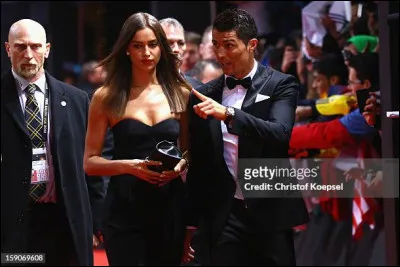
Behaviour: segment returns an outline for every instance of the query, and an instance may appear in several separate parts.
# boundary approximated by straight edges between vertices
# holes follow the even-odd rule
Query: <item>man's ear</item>
[[[45,55],[45,58],[48,58],[50,51],[51,44],[49,43],[47,43],[46,46],[46,51],[44,55]]]
[[[250,40],[249,40],[248,44],[248,48],[249,52],[255,53],[258,45],[258,40],[254,38]]]
[[[5,42],[5,47],[8,57],[11,57],[10,46],[11,45],[7,42]]]

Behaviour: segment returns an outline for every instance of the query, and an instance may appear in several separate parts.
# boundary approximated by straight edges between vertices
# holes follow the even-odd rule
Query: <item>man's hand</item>
[[[364,180],[365,178],[365,173],[364,169],[355,167],[349,170],[344,172],[346,182],[349,182],[351,180]]]
[[[187,168],[188,164],[186,159],[182,159],[174,168],[174,170],[168,171],[163,171],[160,178],[161,178],[160,183],[157,185],[160,187],[164,186],[166,184],[172,180],[177,178],[180,177],[181,173],[182,172]]]
[[[377,96],[375,92],[371,92],[370,94],[371,96],[367,99],[366,104],[364,108],[365,112],[362,114],[364,117],[369,126],[374,126],[376,122],[376,116],[380,114],[380,105],[377,100]]]
[[[337,32],[336,25],[335,21],[332,20],[328,14],[326,14],[321,18],[321,22],[324,27],[325,27],[326,31],[330,33],[332,36],[336,38],[336,37],[339,33]]]
[[[96,248],[100,245],[101,242],[99,238],[96,237],[96,235],[93,235],[93,247]]]
[[[193,107],[196,114],[200,117],[206,120],[208,115],[212,116],[216,119],[222,121],[226,120],[226,107],[220,104],[212,99],[205,96],[200,93],[194,89],[192,89],[193,94],[199,99],[203,102],[198,104]]]
[[[376,172],[375,176],[372,180],[368,187],[372,189],[377,191],[378,192],[383,192],[381,191],[382,189],[383,176],[383,172],[384,171],[380,170]]]
[[[308,54],[311,58],[318,59],[322,57],[322,47],[319,47],[313,44],[309,41],[307,37],[304,37],[305,47],[306,50]]]
[[[312,116],[312,110],[311,106],[298,106],[296,109],[296,122],[298,122],[306,119]]]
[[[296,61],[298,56],[297,55],[297,51],[296,51],[292,48],[287,47],[285,49],[282,61],[281,71],[286,74],[292,64],[297,62]]]
[[[184,249],[181,262],[182,264],[186,264],[193,260],[195,251],[193,249],[190,245],[192,240],[195,229],[187,229],[186,232],[184,244]]]

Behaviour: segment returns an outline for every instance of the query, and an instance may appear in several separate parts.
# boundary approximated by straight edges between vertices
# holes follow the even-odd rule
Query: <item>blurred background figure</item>
[[[62,81],[70,85],[72,85],[76,86],[77,82],[78,78],[77,80],[77,75],[73,72],[66,70],[65,69],[62,75]]]
[[[184,56],[187,48],[185,38],[184,32],[185,32],[183,27],[181,23],[177,20],[173,18],[165,18],[159,21],[166,35],[170,47],[172,51],[176,56],[178,60],[177,64],[177,68],[179,72],[190,85],[194,88],[201,85],[200,82],[187,75],[181,70],[182,64],[184,60]]]
[[[348,65],[350,58],[354,56],[355,55],[366,52],[376,52],[378,48],[378,41],[379,43],[378,37],[366,35],[355,35],[348,39],[342,51],[342,54],[345,61],[346,65]]]
[[[187,74],[189,75],[203,83],[206,83],[217,78],[223,74],[223,72],[221,66],[217,61],[213,59],[208,59],[210,60],[204,60],[197,62],[193,69]]]
[[[94,232],[93,242],[94,248],[99,249],[103,248],[103,225],[104,203],[110,178],[109,176],[90,176],[86,176],[89,194],[93,220]],[[98,61],[92,60],[83,64],[80,80],[78,87],[86,92],[91,100],[94,92],[104,84],[106,76],[106,71],[103,66],[98,66]],[[112,159],[113,155],[114,141],[113,135],[110,129],[107,129],[102,154],[103,158]]]
[[[270,19],[271,21],[270,14],[270,9],[267,7],[268,1],[227,1],[227,2],[240,9],[246,10],[250,14],[251,14],[255,21],[257,26],[258,34],[267,34],[271,32]]]
[[[200,53],[202,60],[211,59],[217,59],[213,50],[212,37],[212,24],[205,29],[205,30],[202,37],[202,41],[200,45]]]
[[[61,77],[62,81],[68,84],[75,86],[79,83],[79,76],[81,75],[82,67],[81,65],[71,62],[64,62],[62,65],[62,72]]]
[[[183,57],[183,63],[182,61],[181,72],[186,73],[194,67],[197,62],[201,59],[200,50],[201,39],[202,39],[201,35],[195,32],[185,32],[186,50]]]
[[[178,60],[179,70],[182,65],[184,54],[186,50],[186,45],[184,33],[184,29],[181,23],[175,19],[173,18],[166,18],[159,21],[162,26],[168,40],[168,41],[173,53],[177,56]]]
[[[101,66],[97,67],[98,63],[98,61],[91,60],[83,64],[82,68],[81,79],[79,86],[79,88],[87,92],[89,96],[90,100],[91,99],[93,94],[96,89],[102,86],[105,80],[106,75],[106,71],[105,71],[103,66]]]

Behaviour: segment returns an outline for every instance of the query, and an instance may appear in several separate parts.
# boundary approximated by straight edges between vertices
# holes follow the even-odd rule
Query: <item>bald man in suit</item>
[[[89,101],[87,94],[81,90],[58,80],[45,71],[43,65],[50,52],[50,44],[46,40],[46,32],[42,25],[30,19],[24,19],[14,23],[9,30],[8,41],[4,44],[11,63],[11,69],[3,74],[1,81],[1,253],[45,253],[45,265],[72,265],[87,266],[93,265],[93,229],[91,211],[83,164],[83,158]]]

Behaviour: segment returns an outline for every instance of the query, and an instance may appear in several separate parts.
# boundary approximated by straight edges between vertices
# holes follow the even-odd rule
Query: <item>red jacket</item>
[[[293,129],[290,144],[292,152],[297,150],[306,149],[327,149],[332,148],[340,149],[346,146],[357,146],[361,149],[363,158],[369,158],[373,157],[372,146],[367,140],[357,140],[352,136],[338,119],[327,122],[313,123],[295,127]],[[348,198],[337,198],[334,193],[325,193],[320,196],[320,203],[322,210],[332,215],[335,220],[345,220],[351,218],[352,207]],[[329,160],[325,160],[321,164],[320,172],[323,184],[338,184],[339,179],[344,181],[344,176],[341,174],[334,168]],[[376,212],[376,205],[373,206],[372,212]]]
[[[294,127],[292,133],[290,141],[290,149],[325,149],[334,148],[339,149],[345,146],[352,145],[356,145],[355,140],[339,120],[340,119],[336,119],[331,121],[326,122],[322,122],[312,123]]]
[[[292,133],[290,144],[290,155],[296,154],[295,158],[300,156],[308,156],[303,152],[300,151],[303,149],[325,149],[334,148],[339,149],[345,146],[357,146],[356,141],[338,119],[332,120],[333,121],[312,123],[294,127]],[[325,192],[320,195],[320,205],[322,210],[327,213],[332,215],[335,220],[345,220],[351,217],[351,206],[348,198],[338,198],[334,192]],[[321,162],[320,169],[322,184],[338,184],[338,181],[344,179],[343,175],[339,174],[337,170],[331,165],[331,160],[327,159],[325,161]]]

